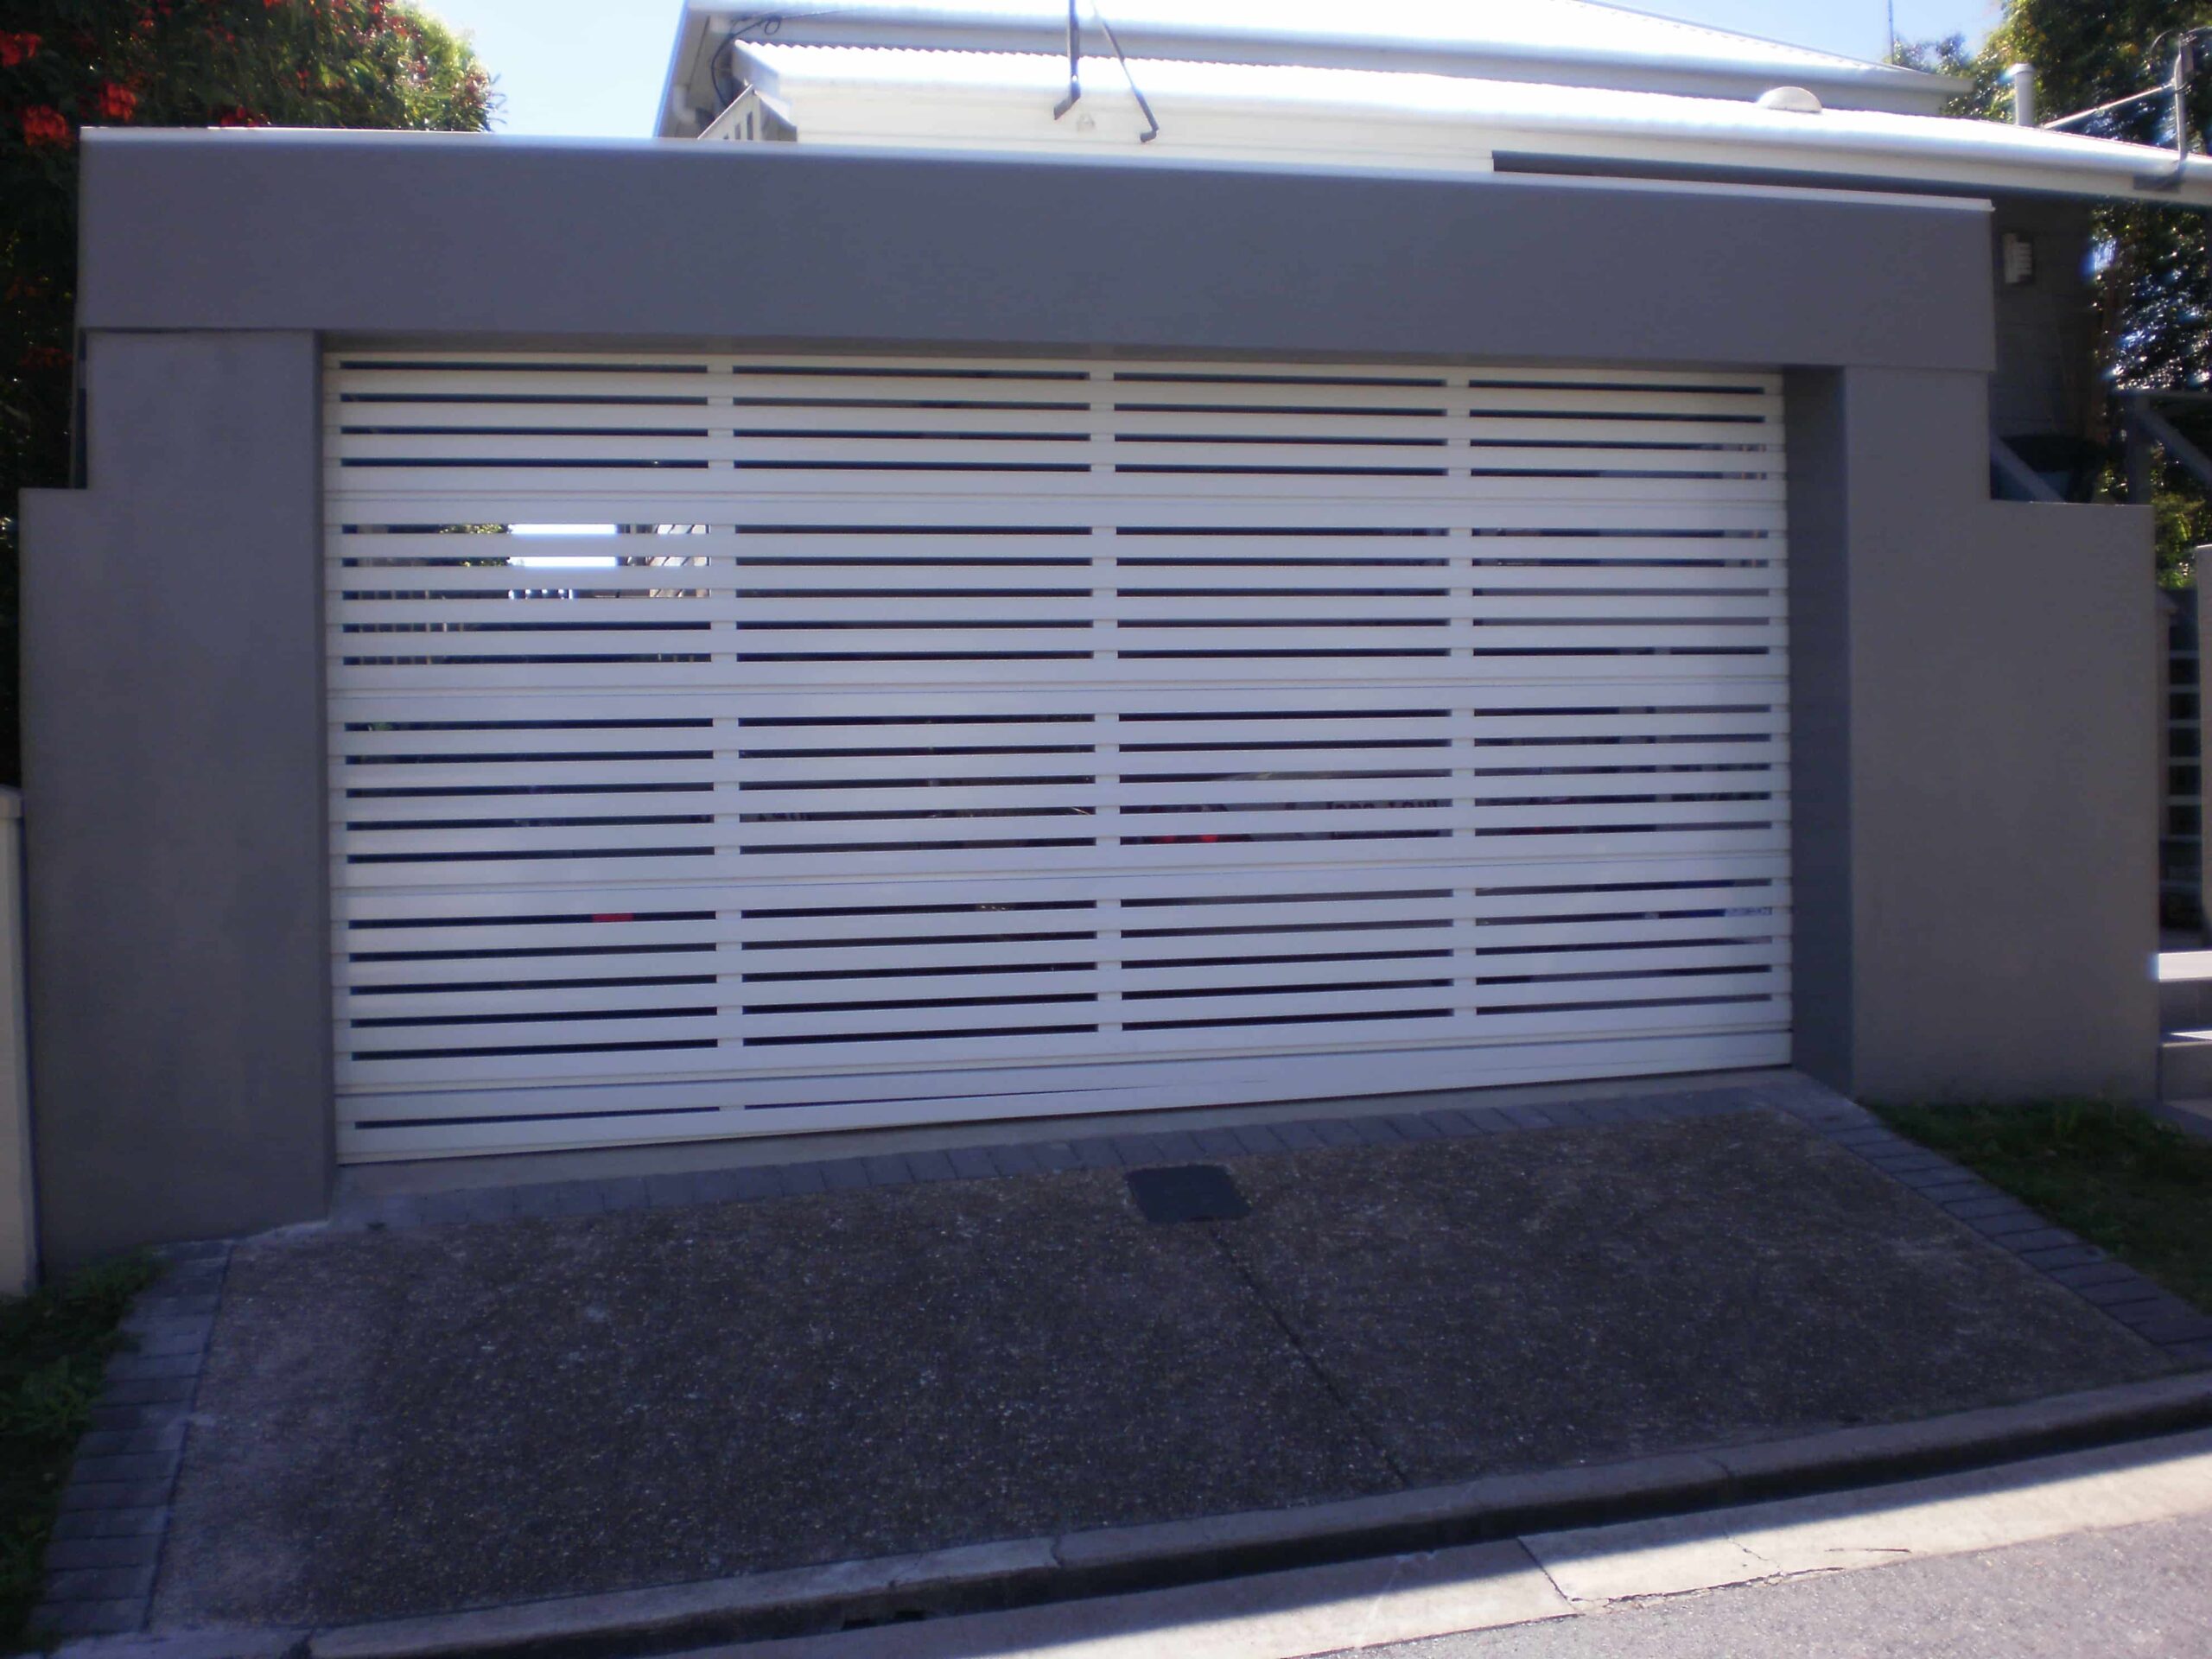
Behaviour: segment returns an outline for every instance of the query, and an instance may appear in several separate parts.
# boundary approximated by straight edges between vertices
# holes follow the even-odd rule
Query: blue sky
[[[681,0],[425,0],[429,9],[472,35],[507,100],[501,130],[519,134],[625,137],[650,135]],[[1885,45],[1885,0],[1644,0],[1637,9],[1856,56],[1878,58]],[[1908,38],[1982,32],[1996,16],[1998,0],[1895,0],[1897,31]]]

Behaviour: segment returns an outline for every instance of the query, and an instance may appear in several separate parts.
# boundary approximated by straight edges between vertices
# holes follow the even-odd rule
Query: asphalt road
[[[2212,1514],[1902,1564],[1615,1605],[1582,1616],[1361,1650],[1361,1659],[2098,1659],[2113,1655],[2201,1659],[2212,1655]]]

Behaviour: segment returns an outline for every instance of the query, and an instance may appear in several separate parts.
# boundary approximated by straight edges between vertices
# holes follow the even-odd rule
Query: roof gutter
[[[1852,165],[1821,166],[1803,162],[1766,167],[1732,162],[1503,147],[1493,152],[1493,169],[1499,174],[1829,191],[1871,191],[1928,197],[1986,199],[1997,195],[2177,207],[2212,212],[2212,175],[2191,177],[2185,191],[2151,181],[2130,187],[2087,178],[2004,177],[1993,168],[1979,179],[1936,179],[1884,168],[1878,156],[1851,157]]]
[[[2035,194],[2212,209],[2212,158],[2192,156],[2180,162],[2163,149],[2057,134],[2031,137],[2008,126],[1929,122],[1908,138],[1836,117],[1779,116],[1732,105],[1725,124],[1707,127],[1631,116],[1471,108],[1402,115],[1352,102],[1318,101],[1294,106],[1297,122],[1384,123],[1400,143],[1380,143],[1367,164],[1385,170],[1408,164],[1457,169],[1452,151],[1495,170],[1795,188],[1897,191],[1924,195]],[[820,143],[926,149],[965,133],[953,148],[1002,147],[1031,154],[1079,156],[1089,149],[1041,118],[1063,60],[1031,54],[1035,85],[1015,79],[906,86],[821,74],[787,77],[779,63],[778,47],[741,53],[748,81],[788,106],[792,124]],[[1226,94],[1194,103],[1172,84],[1153,89],[1172,128],[1178,112],[1251,117],[1281,124],[1287,105]],[[983,116],[1020,110],[1039,118],[1027,133]],[[1340,154],[1335,165],[1359,167],[1357,154]],[[2002,145],[1975,141],[1985,133]]]

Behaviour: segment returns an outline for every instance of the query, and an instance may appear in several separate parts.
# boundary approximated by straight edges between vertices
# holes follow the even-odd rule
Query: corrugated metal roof
[[[1713,29],[1591,0],[1365,0],[1358,5],[1319,0],[1099,0],[1131,56],[1416,72],[1748,98],[1783,80],[1814,86],[1830,102],[1933,113],[1955,84],[1915,72]],[[689,0],[671,66],[664,133],[696,130],[696,111],[712,100],[709,67],[715,51],[733,36],[785,44],[1052,53],[1065,37],[1065,0],[810,0],[774,10],[751,0]],[[1081,6],[1089,48],[1104,50],[1090,0]]]
[[[1371,165],[1389,165],[1417,149],[1429,164],[1447,164],[1453,149],[1478,167],[1495,154],[1819,176],[1852,183],[1889,181],[1981,189],[2000,188],[2212,204],[2212,161],[2193,157],[2174,191],[2175,157],[2161,149],[1992,122],[1834,109],[1803,115],[1735,100],[1441,76],[1289,67],[1146,60],[1134,69],[1169,139],[1203,123],[1210,155],[1222,153],[1225,117],[1240,116],[1253,157],[1281,156],[1296,146],[1289,136],[1330,120],[1374,131]],[[757,83],[792,112],[803,140],[1092,149],[1128,137],[1116,128],[1085,147],[1049,111],[1066,84],[1065,60],[1043,55],[766,45],[743,48]],[[1102,111],[1128,99],[1119,67],[1107,59],[1087,61],[1086,95]],[[1359,153],[1335,153],[1337,164],[1359,165]],[[1172,142],[1147,153],[1173,154]]]

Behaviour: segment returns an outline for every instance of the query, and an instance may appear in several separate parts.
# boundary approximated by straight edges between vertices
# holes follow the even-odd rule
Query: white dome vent
[[[1783,86],[1773,88],[1762,94],[1756,101],[1758,107],[1787,112],[1815,115],[1823,112],[1823,106],[1819,98],[1810,90],[1797,86]]]

